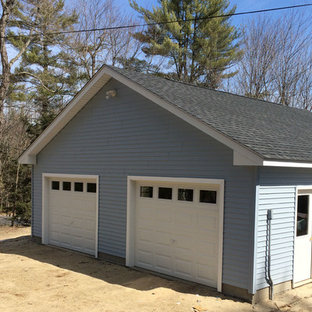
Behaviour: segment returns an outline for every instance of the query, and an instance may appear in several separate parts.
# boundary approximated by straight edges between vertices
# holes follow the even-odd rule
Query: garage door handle
[[[173,244],[177,241],[173,239],[172,239],[170,240],[171,244]]]

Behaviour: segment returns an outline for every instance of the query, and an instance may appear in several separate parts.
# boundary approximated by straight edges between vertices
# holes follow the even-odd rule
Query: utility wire
[[[298,5],[288,6],[273,8],[257,10],[251,11],[239,12],[231,14],[218,15],[201,17],[188,19],[184,19],[168,21],[139,24],[124,25],[98,28],[83,29],[64,31],[53,32],[49,32],[43,35],[55,35],[75,33],[91,32],[100,31],[114,30],[127,29],[139,27],[150,26],[163,25],[175,23],[177,22],[180,23],[192,21],[206,20],[218,18],[223,18],[235,16],[239,16],[253,14],[285,10],[292,9],[307,7],[312,6],[312,3],[308,3],[306,4],[302,4]],[[42,35],[40,34],[34,34],[28,35],[13,35],[1,37],[6,39],[10,38],[27,37],[34,37]]]

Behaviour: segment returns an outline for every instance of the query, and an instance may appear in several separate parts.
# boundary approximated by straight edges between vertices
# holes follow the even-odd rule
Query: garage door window
[[[75,192],[83,192],[83,183],[81,182],[75,182],[74,187]]]
[[[217,193],[216,191],[208,190],[200,190],[200,202],[205,203],[207,203],[216,204],[217,200]]]
[[[96,193],[96,183],[87,183],[87,192],[92,193]]]
[[[178,192],[178,200],[183,201],[188,201],[192,202],[193,200],[193,189],[180,189],[179,187]]]
[[[59,181],[52,181],[52,190],[59,190]]]
[[[153,187],[149,186],[141,186],[140,189],[140,197],[151,198],[153,197]]]
[[[66,191],[71,191],[71,182],[63,182],[63,190]]]
[[[172,188],[160,187],[159,186],[158,193],[158,198],[160,199],[164,199],[171,200],[172,198]]]

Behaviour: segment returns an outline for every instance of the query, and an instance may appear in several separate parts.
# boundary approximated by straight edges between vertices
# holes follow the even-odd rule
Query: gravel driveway
[[[224,296],[210,288],[192,283],[167,279],[95,259],[86,255],[71,251],[42,245],[32,242],[29,236],[0,241],[0,311],[10,312],[47,311],[61,311],[71,312],[75,311],[106,312],[151,312],[196,312],[219,311],[225,312],[266,311],[312,311],[312,284],[298,288],[284,295],[275,296],[275,302],[267,302],[253,306],[245,302]],[[0,240],[6,236],[11,237],[18,236],[19,230],[22,236],[30,233],[29,228],[10,228],[10,232],[3,225],[0,229]]]

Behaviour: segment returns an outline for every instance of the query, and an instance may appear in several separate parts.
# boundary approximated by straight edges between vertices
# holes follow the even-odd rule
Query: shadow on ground
[[[166,278],[118,265],[102,260],[95,259],[90,256],[81,253],[60,248],[42,245],[32,241],[30,236],[25,236],[17,238],[2,241],[0,245],[0,253],[13,254],[30,258],[34,260],[53,265],[57,267],[87,275],[91,277],[99,279],[111,284],[116,284],[121,286],[143,291],[147,291],[158,288],[169,288],[181,293],[196,294],[203,296],[208,296],[217,298],[232,300],[236,302],[244,302],[238,299],[222,295],[212,288],[202,285],[177,279]]]
[[[170,289],[183,294],[190,294],[209,297],[222,301],[231,300],[238,303],[243,301],[218,293],[212,288],[197,284],[167,277],[160,277],[147,272],[142,272],[119,265],[113,264],[109,262],[95,259],[90,256],[76,252],[68,250],[39,244],[31,240],[30,236],[25,236],[13,239],[10,239],[0,242],[0,253],[21,256],[54,266],[58,268],[68,270],[89,276],[98,279],[107,283],[142,291],[152,291],[158,288],[163,288]],[[250,304],[250,311],[281,311],[285,312],[296,311],[312,311],[311,302],[311,291],[312,287],[308,286],[304,292],[299,288],[283,294],[275,296],[274,301],[268,301],[258,304],[253,307]],[[51,268],[55,277],[62,277],[67,273]],[[48,267],[47,270],[52,271]]]

